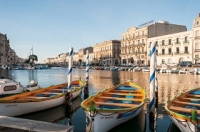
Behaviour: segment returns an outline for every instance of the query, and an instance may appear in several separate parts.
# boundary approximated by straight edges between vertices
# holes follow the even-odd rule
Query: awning
[[[194,58],[194,60],[200,60],[200,58]]]

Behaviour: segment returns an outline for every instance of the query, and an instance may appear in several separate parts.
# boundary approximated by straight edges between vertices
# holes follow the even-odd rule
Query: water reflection
[[[157,131],[167,131],[169,126],[171,122],[164,109],[164,106],[167,101],[172,99],[175,96],[179,95],[180,93],[194,88],[199,87],[199,83],[200,75],[170,74],[158,74],[158,103],[159,101],[158,110],[158,114]],[[149,98],[149,72],[140,72],[116,71],[94,70],[90,70],[89,75],[89,96],[90,96],[97,92],[101,91],[104,89],[131,79],[135,83],[139,85],[145,89],[147,94],[147,98]],[[5,70],[0,71],[0,75],[7,76],[22,83],[22,85],[26,85],[29,83],[29,79],[33,77],[33,78],[37,80],[40,86],[44,87],[58,84],[63,83],[67,81],[67,68],[56,68],[58,69],[38,70],[32,70],[32,73],[28,70],[23,70],[3,71]],[[79,130],[82,131],[85,129],[86,119],[84,111],[82,109],[78,109],[74,115],[73,113],[72,120],[72,124],[75,128],[75,132]],[[59,111],[53,112],[49,112],[45,111],[43,114],[39,115],[32,114],[32,119],[37,120],[43,120],[42,117],[50,117],[58,113],[63,113],[62,109],[57,110]],[[85,69],[73,69],[73,74],[72,78],[77,79],[81,78],[84,82],[85,78]],[[138,119],[134,119],[129,122],[124,124],[123,125],[135,122],[140,122],[136,120]],[[58,121],[60,124],[63,121],[69,122],[67,120]],[[120,130],[119,126],[118,129],[114,131]],[[143,109],[146,110],[147,106]],[[58,117],[60,115],[55,115]],[[148,131],[148,127],[146,130]],[[48,115],[42,115],[47,114]]]

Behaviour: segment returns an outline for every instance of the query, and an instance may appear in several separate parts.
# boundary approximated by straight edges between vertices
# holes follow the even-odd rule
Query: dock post
[[[72,83],[71,85],[72,81],[72,75],[73,61],[73,49],[71,46],[69,49],[69,57],[68,72],[68,86],[66,96],[66,105],[70,105],[71,106],[72,100],[73,96],[72,98],[71,87]]]
[[[84,90],[84,99],[88,98],[89,94],[88,92],[88,88],[89,74],[89,54],[87,49],[86,54],[86,78]]]
[[[150,95],[149,110],[149,126],[150,124],[149,128],[150,126],[149,130],[152,131],[154,131],[154,124],[155,114],[154,116],[155,112],[155,74],[156,70],[155,66],[156,52],[155,54],[156,50],[156,47],[155,42],[151,44],[150,59]]]

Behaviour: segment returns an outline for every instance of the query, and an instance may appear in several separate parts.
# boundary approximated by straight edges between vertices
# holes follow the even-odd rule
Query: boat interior
[[[25,102],[23,101],[28,102],[26,101],[32,102],[33,100],[33,102],[37,101],[48,100],[53,98],[57,98],[65,95],[63,93],[67,92],[68,89],[67,88],[68,84],[66,83],[62,84],[61,84],[44,88],[38,90],[27,92],[20,94],[15,95],[3,98],[0,99],[0,103],[1,102],[8,100],[12,100],[16,102]],[[72,83],[71,92],[76,91],[76,89],[79,89],[82,85],[83,87],[83,83],[79,81],[73,81]]]
[[[116,109],[131,108],[136,107],[144,101],[145,95],[143,89],[139,88],[138,88],[135,86],[133,86],[129,83],[128,83],[124,86],[125,85],[118,86],[114,88],[107,89],[106,91],[101,92],[97,95],[93,97],[84,103],[86,103],[86,106],[88,106],[90,105],[90,101],[93,100],[95,103],[95,107],[98,109]]]
[[[200,118],[200,89],[196,89],[194,90],[193,90],[189,92],[185,93],[182,95],[178,97],[168,104],[168,109],[177,113],[188,116],[191,116],[191,111],[192,109],[196,110],[197,117]]]

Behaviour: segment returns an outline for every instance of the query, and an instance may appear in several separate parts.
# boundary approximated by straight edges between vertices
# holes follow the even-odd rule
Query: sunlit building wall
[[[185,31],[187,32],[183,32],[167,35],[157,37],[149,38],[147,42],[148,44],[147,48],[148,58],[148,64],[150,64],[149,53],[150,55],[150,47],[151,43],[155,42],[156,44],[157,66],[158,65],[163,64],[167,64],[174,63],[178,64],[183,61],[192,61],[192,44],[193,42],[192,31]]]
[[[93,63],[95,64],[108,66],[112,66],[120,64],[120,53],[121,41],[117,40],[111,40],[109,41],[105,41],[101,43],[99,43],[93,46],[93,50],[94,54]]]
[[[193,56],[194,60],[193,58],[193,63],[200,63],[200,13],[199,13],[197,18],[194,19],[193,24],[193,30],[192,28],[193,32],[193,37],[194,41],[193,46],[193,52],[194,52]]]
[[[173,24],[168,23],[170,22],[164,21],[159,21],[153,24],[138,28],[137,27],[133,27],[129,28],[126,32],[121,35],[122,40],[121,41],[121,54],[122,64],[127,64],[125,65],[134,64],[139,64],[137,65],[144,64],[144,65],[148,64],[147,44],[147,39],[153,37],[165,35],[180,32],[185,31],[187,30],[186,26],[179,25]]]

